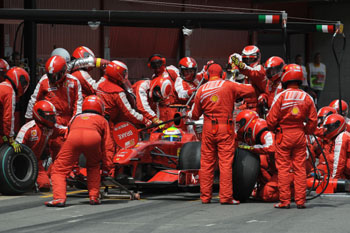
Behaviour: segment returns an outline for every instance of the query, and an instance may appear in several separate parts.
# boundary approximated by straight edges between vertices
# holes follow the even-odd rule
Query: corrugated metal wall
[[[100,29],[93,31],[88,26],[64,25],[38,25],[38,38],[37,51],[39,63],[43,64],[49,56],[52,50],[56,47],[65,47],[71,54],[76,47],[84,45],[95,51],[96,56],[102,57],[109,54],[110,58],[122,60],[128,65],[130,72],[130,79],[138,79],[142,77],[148,77],[151,73],[146,64],[149,56],[154,53],[162,53],[167,59],[167,63],[176,65],[179,58],[180,50],[184,48],[180,46],[182,34],[180,29],[143,28],[131,27],[104,27],[103,38],[100,37]],[[149,4],[142,4],[136,1],[110,0],[76,0],[72,1],[68,0],[53,1],[41,0],[37,0],[37,8],[42,9],[95,9],[124,10],[163,11],[199,11],[198,4],[212,6],[212,11],[216,11],[218,6],[224,6],[226,10],[235,11],[231,7],[252,8],[251,0],[183,0],[161,1],[148,1]],[[191,54],[197,61],[200,67],[205,64],[208,60],[212,59],[225,66],[228,56],[234,52],[240,52],[244,46],[248,44],[249,40],[249,32],[245,31],[195,29],[190,37],[190,50]],[[14,36],[18,25],[4,25],[5,36],[9,42],[9,46],[13,47]],[[23,0],[4,0],[4,7],[15,8],[23,8]],[[281,49],[281,47],[278,43],[272,47],[268,44],[270,34],[265,41],[262,40],[260,45],[265,51],[279,52],[273,48]],[[303,9],[288,4],[282,7],[286,7],[288,12],[293,12],[294,15],[305,14]],[[21,39],[21,29],[18,35],[16,46],[16,50],[19,51]],[[93,74],[97,79],[101,73],[96,70]],[[268,5],[266,9],[275,9],[273,5]],[[104,42],[106,47],[103,51],[102,43]],[[187,4],[185,7],[179,3]]]

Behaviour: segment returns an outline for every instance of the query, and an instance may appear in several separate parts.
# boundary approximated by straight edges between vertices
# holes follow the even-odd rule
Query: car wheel
[[[257,181],[258,176],[260,169],[260,157],[253,153],[249,151],[237,148],[235,154],[233,166],[233,173],[232,171],[233,179],[233,188],[234,198],[244,203],[250,196]]]
[[[201,147],[201,142],[189,142],[184,144],[181,149],[179,157],[178,168],[180,170],[196,169],[200,169]]]
[[[21,143],[22,149],[20,153],[15,153],[12,147],[4,143],[0,148],[0,193],[7,195],[12,195],[21,194],[32,189],[34,186],[37,178],[38,172],[38,163],[36,158],[34,154],[29,147],[22,144]]]

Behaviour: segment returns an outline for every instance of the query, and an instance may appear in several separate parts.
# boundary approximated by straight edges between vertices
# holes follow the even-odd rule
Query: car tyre
[[[0,193],[7,195],[14,195],[21,194],[27,191],[30,191],[34,186],[37,178],[38,172],[38,163],[36,158],[34,154],[30,148],[23,144],[21,144],[22,148],[21,152],[19,153],[14,152],[13,148],[7,144],[3,144],[0,148]]]

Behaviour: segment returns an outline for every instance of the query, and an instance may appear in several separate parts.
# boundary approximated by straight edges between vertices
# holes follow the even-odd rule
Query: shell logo
[[[217,95],[213,95],[211,98],[212,103],[213,102],[217,102],[219,98],[218,97]]]
[[[34,137],[38,136],[37,135],[37,131],[36,130],[32,130],[31,132],[31,136]]]
[[[300,111],[298,107],[296,106],[294,106],[291,111],[292,115],[298,115]]]
[[[80,117],[82,118],[80,119],[87,120],[91,117],[87,116],[83,116],[84,117]]]

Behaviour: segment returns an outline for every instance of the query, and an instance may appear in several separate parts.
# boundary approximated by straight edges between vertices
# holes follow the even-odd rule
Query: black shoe
[[[297,209],[305,209],[306,208],[305,204],[300,204],[302,205],[297,205]]]

